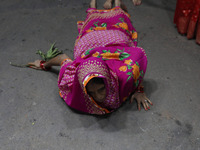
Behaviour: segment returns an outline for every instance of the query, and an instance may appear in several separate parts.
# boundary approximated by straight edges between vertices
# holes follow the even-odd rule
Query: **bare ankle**
[[[118,7],[119,6],[120,8],[121,4],[121,0],[115,0],[115,7]]]
[[[111,9],[112,7],[112,1],[114,0],[106,0],[106,1],[103,6],[105,9]]]
[[[90,4],[90,8],[96,8],[96,0],[91,0]]]

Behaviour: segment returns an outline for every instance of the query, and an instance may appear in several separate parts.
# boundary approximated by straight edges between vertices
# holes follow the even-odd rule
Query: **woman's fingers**
[[[138,105],[138,110],[140,111],[141,110],[141,106],[139,102],[137,103]]]
[[[149,104],[153,105],[153,103],[149,100],[151,99],[148,99],[144,94],[144,98]]]
[[[146,96],[144,93],[143,93],[141,101],[143,105],[143,106],[146,111],[150,109],[149,105],[148,104],[149,100],[150,101]]]
[[[132,103],[134,100],[135,98],[137,102],[138,111],[139,110],[140,112],[141,108],[141,103],[142,105],[146,111],[150,109],[149,104],[153,105],[153,103],[146,97],[145,93],[135,93],[137,94],[133,94],[130,99],[130,103]]]
[[[36,65],[34,62],[32,62],[28,63],[28,65],[29,67],[34,69],[41,70],[41,68],[37,66]]]
[[[37,70],[41,70],[42,69],[35,66],[29,66],[29,67]]]
[[[143,106],[146,111],[149,109],[148,103],[145,101],[141,103],[143,104]]]
[[[34,62],[29,62],[28,65],[30,66],[34,66]]]
[[[41,70],[40,65],[40,61],[42,60],[35,60],[34,62],[30,62],[28,63],[29,67],[34,69]]]

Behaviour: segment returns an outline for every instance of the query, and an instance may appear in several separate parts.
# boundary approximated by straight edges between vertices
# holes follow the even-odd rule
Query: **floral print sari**
[[[78,22],[79,34],[76,41],[74,51],[74,61],[67,59],[63,61],[60,72],[58,82],[58,86],[60,90],[60,95],[69,106],[82,112],[99,115],[109,113],[120,107],[120,106],[127,98],[131,93],[135,91],[142,80],[146,71],[147,63],[147,58],[143,49],[139,47],[136,47],[137,43],[137,33],[132,25],[128,14],[124,12],[121,8],[115,7],[114,9],[108,10],[104,10],[88,9],[86,20],[83,22]],[[102,78],[105,84],[107,96],[104,102],[100,103],[96,102],[87,94],[86,87],[87,83],[94,77]]]

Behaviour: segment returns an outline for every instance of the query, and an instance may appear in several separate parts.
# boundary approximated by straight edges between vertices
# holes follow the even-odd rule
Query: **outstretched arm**
[[[141,110],[141,103],[146,111],[147,110],[150,109],[149,104],[153,105],[153,104],[146,96],[146,95],[143,90],[143,87],[142,82],[139,86],[137,91],[131,96],[130,102],[131,104],[134,100],[135,99],[136,99],[138,107],[138,110]]]
[[[53,66],[60,66],[63,60],[66,59],[71,59],[70,57],[65,54],[61,54],[53,58],[48,61],[43,63],[44,68],[48,69],[49,68]],[[31,68],[39,70],[43,69],[41,67],[41,60],[36,60],[33,62],[29,62],[28,64],[30,67]]]

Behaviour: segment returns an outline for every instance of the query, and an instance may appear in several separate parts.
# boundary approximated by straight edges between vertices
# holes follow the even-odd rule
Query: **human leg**
[[[132,0],[132,1],[135,6],[140,5],[141,5],[142,1],[143,0]]]
[[[115,7],[121,7],[121,0],[115,0]]]
[[[127,8],[123,2],[121,1],[123,0],[115,0],[115,7],[121,7],[125,12],[129,12],[127,10]]]
[[[89,7],[92,8],[96,8],[96,0],[91,0],[90,5]]]
[[[112,4],[113,0],[106,0],[106,1],[103,6],[105,9],[111,9],[112,8]]]

